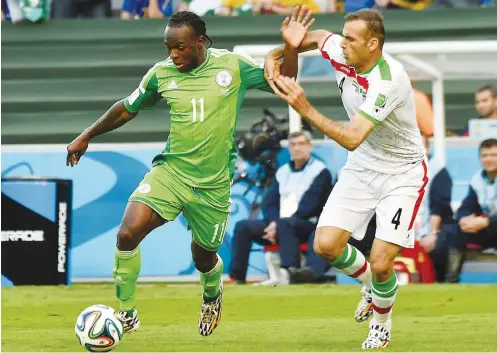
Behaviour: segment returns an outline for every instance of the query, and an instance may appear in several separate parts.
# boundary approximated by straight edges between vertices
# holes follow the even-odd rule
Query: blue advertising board
[[[65,166],[66,152],[65,146],[2,146],[2,177],[40,176],[50,178],[68,179],[73,181],[73,202],[70,276],[74,279],[87,278],[109,278],[112,271],[117,232],[128,198],[150,167],[152,159],[163,148],[163,144],[153,143],[149,144],[93,144],[75,168]],[[172,276],[196,274],[190,252],[191,233],[187,229],[185,218],[181,216],[176,220],[154,231],[141,244],[142,258],[141,276]],[[457,180],[454,195],[456,200],[461,200],[466,190],[466,184],[479,166],[476,147],[448,148],[447,155],[449,171],[455,173]],[[234,184],[232,192],[232,211],[223,246],[220,250],[227,273],[231,257],[230,244],[236,222],[249,217],[251,203],[255,195],[255,189],[244,195],[248,186],[243,183]],[[339,169],[344,165],[347,153],[344,149],[328,141],[317,142],[313,151],[314,156],[324,161],[331,170],[335,181]],[[249,274],[263,274],[266,269],[263,253],[255,248],[250,260]],[[288,161],[288,152],[285,148],[278,156],[279,164]],[[461,164],[461,156],[466,158]]]

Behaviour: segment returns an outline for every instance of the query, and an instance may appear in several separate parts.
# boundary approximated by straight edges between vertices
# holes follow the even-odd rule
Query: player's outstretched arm
[[[313,31],[307,31],[305,36],[301,43],[298,47],[298,53],[314,50],[322,47],[327,38],[334,33],[324,30],[315,30]],[[277,59],[283,58],[286,45],[282,45],[270,51],[266,56],[266,58]]]
[[[281,98],[288,103],[303,117],[327,136],[333,139],[343,147],[350,151],[354,150],[366,139],[376,126],[374,122],[369,120],[360,114],[356,114],[350,124],[341,123],[330,119],[323,115],[310,104],[305,96],[303,88],[294,80],[288,77],[280,76],[275,80],[277,88],[276,94]]]
[[[97,136],[116,129],[133,119],[138,114],[129,112],[126,108],[122,100],[117,102],[106,112],[91,126],[83,131],[76,139],[71,142],[67,148],[67,154],[66,165],[70,165],[73,166],[77,164],[82,156],[87,150],[90,140]]]
[[[316,30],[312,31],[308,31],[302,42],[298,48],[299,52],[304,52],[321,48],[326,40],[333,33],[326,30]]]

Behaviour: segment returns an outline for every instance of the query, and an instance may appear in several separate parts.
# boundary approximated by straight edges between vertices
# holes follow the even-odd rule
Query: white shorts
[[[426,163],[423,161],[405,173],[393,175],[378,172],[350,163],[344,167],[321,214],[317,227],[332,226],[351,232],[353,237],[358,240],[362,240],[369,222],[375,213],[377,222],[376,237],[387,242],[396,244],[406,248],[414,248],[415,236],[413,227],[415,218],[423,198],[428,180]]]

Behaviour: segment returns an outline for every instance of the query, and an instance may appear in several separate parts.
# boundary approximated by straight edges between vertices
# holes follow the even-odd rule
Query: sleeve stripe
[[[325,40],[322,45],[320,49],[321,52],[323,52],[324,47],[329,38],[334,35],[334,33],[330,33]]]
[[[123,98],[123,103],[126,110],[131,113],[135,113],[138,111],[136,111],[130,107],[129,103],[127,102],[127,98],[125,98],[124,100]]]
[[[358,111],[360,115],[361,114],[364,117],[372,122],[376,125],[379,125],[381,122],[376,119],[372,117],[368,114],[362,110],[359,109]]]

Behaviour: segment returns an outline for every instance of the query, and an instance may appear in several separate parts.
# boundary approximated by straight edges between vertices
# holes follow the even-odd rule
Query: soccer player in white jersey
[[[266,58],[266,73],[278,95],[287,102],[303,117],[325,134],[350,151],[340,178],[334,188],[320,217],[314,244],[315,251],[344,273],[363,282],[362,299],[355,314],[355,320],[360,323],[373,315],[369,328],[369,334],[362,345],[362,349],[385,348],[391,340],[391,314],[398,287],[396,275],[393,269],[394,260],[403,248],[413,248],[415,239],[413,225],[428,180],[424,149],[417,124],[412,89],[408,76],[401,64],[382,51],[385,35],[382,15],[375,10],[365,9],[346,15],[342,35],[320,30],[307,32],[298,49],[289,45],[289,39],[284,36],[285,47],[272,51]],[[278,61],[284,50],[306,51],[319,48],[324,58],[335,68],[337,83],[350,123],[337,122],[322,115],[307,100],[302,87],[291,78],[278,75]],[[377,228],[369,263],[357,249],[347,243],[350,236],[358,238],[364,235],[363,229],[376,212]]]

